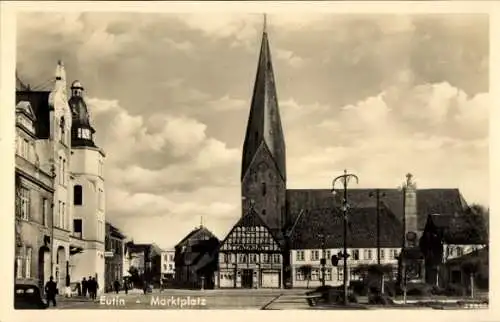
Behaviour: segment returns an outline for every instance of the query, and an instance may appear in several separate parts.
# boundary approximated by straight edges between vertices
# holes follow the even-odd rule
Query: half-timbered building
[[[219,287],[224,288],[280,288],[283,284],[283,275],[282,264],[283,260],[282,253],[283,248],[278,239],[272,232],[268,226],[254,210],[250,209],[251,210],[236,223],[222,243],[219,252],[219,269],[217,273],[217,282]]]

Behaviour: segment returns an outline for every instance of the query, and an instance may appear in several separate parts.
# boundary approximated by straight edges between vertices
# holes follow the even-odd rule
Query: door
[[[243,269],[242,272],[242,288],[252,288],[253,284],[253,270],[251,269]]]
[[[279,288],[280,286],[280,273],[278,272],[262,272],[262,288]]]

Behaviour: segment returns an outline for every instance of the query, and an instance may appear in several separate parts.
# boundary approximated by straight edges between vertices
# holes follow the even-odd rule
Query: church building
[[[287,189],[285,138],[282,126],[268,34],[265,21],[243,149],[241,177],[242,216],[220,245],[219,269],[216,274],[219,287],[232,287],[237,288],[302,286],[305,280],[298,269],[302,264],[312,265],[314,272],[320,272],[320,261],[323,257],[330,264],[329,255],[334,254],[343,247],[343,232],[341,204],[343,199],[341,191],[332,192],[332,187],[327,186],[331,182],[325,182],[325,189]],[[402,189],[348,189],[348,202],[351,219],[347,235],[348,241],[349,266],[372,263],[376,258],[374,254],[383,247],[379,254],[386,258],[380,262],[394,265],[397,272],[398,259],[402,249],[418,247],[418,241],[423,232],[428,216],[432,214],[465,214],[469,207],[458,189],[418,189],[412,175],[408,174]],[[343,284],[342,270],[329,270],[331,284]],[[381,229],[379,238],[375,238],[377,229]],[[422,281],[425,276],[418,275]]]

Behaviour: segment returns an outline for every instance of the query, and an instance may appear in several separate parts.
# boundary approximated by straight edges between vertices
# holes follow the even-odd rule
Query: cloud
[[[276,52],[276,57],[279,59],[286,61],[289,65],[293,67],[298,68],[304,65],[304,59],[298,56],[294,53],[292,51],[281,49],[277,49],[273,51]]]
[[[228,95],[224,95],[223,97],[208,102],[208,108],[209,108],[215,111],[235,111],[244,109],[248,108],[249,103],[247,100],[232,98]]]
[[[484,193],[488,180],[488,129],[489,101],[487,92],[470,97],[447,83],[417,85],[397,95],[390,95],[385,91],[380,94],[340,108],[325,107],[308,110],[298,108],[299,104],[290,99],[286,105],[294,108],[288,108],[287,129],[295,134],[287,136],[288,174],[290,186],[295,188],[316,187],[327,188],[332,178],[344,168],[357,173],[360,177],[360,184],[364,187],[396,187],[403,179],[405,173],[412,172],[420,184],[420,188],[460,188],[468,200],[489,204],[488,195]],[[318,124],[299,133],[297,129],[302,124]]]

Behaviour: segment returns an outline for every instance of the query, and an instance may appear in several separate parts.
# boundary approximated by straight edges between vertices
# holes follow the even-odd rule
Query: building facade
[[[52,273],[51,251],[52,204],[54,191],[53,184],[53,176],[47,169],[40,168],[40,157],[37,151],[35,127],[36,117],[29,101],[20,101],[16,107],[16,144],[15,167],[15,182],[16,204],[15,229],[16,243],[15,278],[17,282],[23,282],[30,281],[37,284],[41,287],[47,282]]]
[[[84,250],[72,257],[73,274],[80,279],[86,276],[92,276],[97,279],[101,291],[106,286],[104,277],[105,263],[104,255],[105,227],[105,202],[104,169],[105,154],[95,143],[95,132],[84,96],[84,89],[80,81],[74,81],[71,85],[71,96],[68,102],[70,107],[72,116],[71,139],[72,156],[71,171],[74,180],[70,191],[73,198],[73,237],[80,242]]]
[[[202,225],[194,229],[175,246],[175,278],[174,283],[176,287],[201,289],[199,288],[213,288],[215,285],[215,281],[218,259],[219,240],[212,232]]]
[[[168,249],[170,250],[166,250],[162,251],[161,260],[161,270],[162,278],[167,281],[171,281],[175,279],[175,249]]]
[[[135,286],[140,287],[145,283],[156,286],[158,286],[162,275],[161,271],[162,269],[162,249],[155,244],[137,243],[130,241],[125,244],[127,261],[129,267],[128,272],[131,276],[131,281]]]
[[[112,290],[114,281],[119,281],[121,286],[124,277],[123,273],[124,259],[124,241],[125,237],[119,229],[108,222],[106,222],[105,235],[105,274],[104,278],[105,282],[105,288],[108,290]]]
[[[90,275],[97,277],[102,290],[104,270],[104,202],[96,203],[98,193],[94,189],[100,189],[103,200],[103,183],[102,166],[104,155],[99,149],[82,144],[78,136],[85,114],[81,106],[86,106],[82,96],[80,105],[76,106],[73,98],[78,91],[76,87],[72,85],[72,98],[68,100],[65,66],[59,61],[57,65],[52,89],[47,91],[33,91],[17,78],[16,91],[16,103],[19,108],[18,118],[27,126],[32,122],[31,137],[27,131],[18,131],[20,138],[18,142],[19,155],[32,155],[33,164],[39,169],[36,178],[50,185],[50,199],[43,201],[34,200],[29,202],[33,218],[51,217],[45,221],[50,234],[43,236],[44,244],[43,250],[36,250],[37,258],[34,263],[34,257],[25,251],[16,257],[27,257],[36,265],[41,266],[43,257],[43,276],[39,282],[46,281],[48,277],[53,276],[61,293],[68,292],[73,284]],[[26,208],[27,191],[23,186],[24,178],[15,182],[20,182],[19,199],[22,208]],[[82,180],[90,180],[93,189],[84,191],[84,198],[75,187],[81,185]],[[20,156],[18,163],[25,168],[21,163],[29,159]],[[21,230],[19,235],[26,236],[32,234]],[[85,207],[77,209],[83,201],[87,203]],[[29,198],[39,198],[30,193]],[[38,206],[44,202],[48,207]],[[31,138],[27,145],[25,138]],[[17,258],[15,263],[23,261]],[[33,116],[26,116],[32,112]],[[50,265],[49,272],[47,261]],[[31,110],[27,109],[28,104]],[[97,224],[102,221],[102,225]]]
[[[283,287],[283,247],[267,225],[253,209],[249,209],[249,213],[238,221],[220,245],[218,270],[216,274],[216,286],[220,288],[279,288]]]

